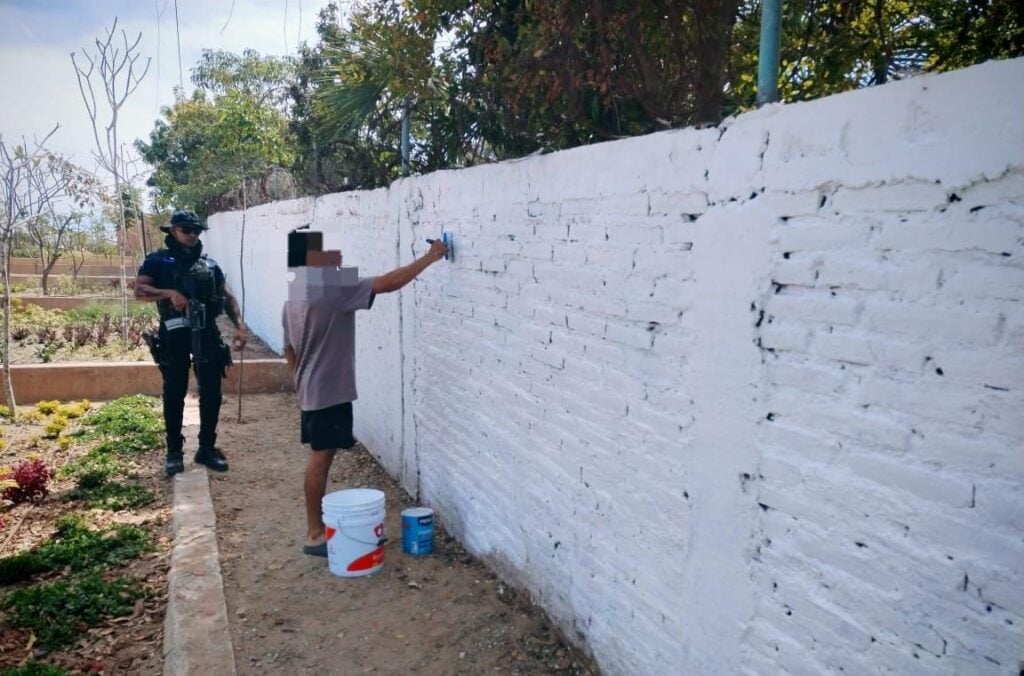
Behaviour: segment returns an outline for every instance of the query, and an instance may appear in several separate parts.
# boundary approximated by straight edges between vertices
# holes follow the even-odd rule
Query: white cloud
[[[6,138],[42,136],[57,123],[62,124],[50,147],[91,168],[95,141],[79,90],[69,54],[87,47],[110,26],[115,15],[126,17],[117,27],[126,31],[131,41],[141,32],[140,53],[152,59],[148,75],[123,108],[119,126],[120,136],[126,142],[148,137],[161,106],[170,105],[179,76],[173,0],[168,1],[157,30],[157,8],[165,0],[155,0],[152,4],[131,0],[111,0],[79,7],[41,3],[26,8],[0,2],[0,36],[0,90],[5,92],[5,104],[0,110],[0,130]],[[315,40],[316,16],[328,0],[237,0],[229,23],[221,34],[230,9],[231,1],[178,0],[183,80],[189,91],[189,71],[204,48],[237,51],[250,48],[265,54],[295,54],[299,36],[308,43]],[[148,14],[140,9],[148,4]]]

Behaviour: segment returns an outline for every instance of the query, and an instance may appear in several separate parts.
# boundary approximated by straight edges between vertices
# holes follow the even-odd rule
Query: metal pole
[[[781,40],[781,0],[762,0],[762,8],[758,71],[757,106],[778,101],[779,56]]]
[[[410,104],[408,94],[404,99],[401,133],[402,176],[409,176],[410,170],[409,158],[410,144],[409,136],[410,132],[409,128],[410,108]]]

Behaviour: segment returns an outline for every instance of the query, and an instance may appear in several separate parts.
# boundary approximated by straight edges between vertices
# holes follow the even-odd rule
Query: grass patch
[[[78,489],[89,490],[99,487],[116,477],[126,475],[131,471],[132,467],[129,463],[118,457],[111,447],[105,444],[101,444],[86,454],[64,466],[59,472],[60,478],[74,478]]]
[[[123,577],[108,582],[97,573],[90,573],[79,578],[34,586],[12,592],[3,600],[3,608],[10,611],[7,618],[11,625],[32,630],[37,638],[37,644],[44,649],[53,650],[73,645],[82,632],[82,626],[95,627],[107,619],[132,614],[134,601],[143,595],[139,581]]]
[[[156,498],[155,494],[143,485],[131,483],[106,483],[92,488],[78,488],[71,491],[66,495],[66,500],[80,500],[85,502],[88,507],[113,511],[120,511],[140,508],[152,503]]]
[[[120,321],[121,315],[121,308],[119,303],[104,303],[94,302],[87,305],[70,309],[65,312],[66,320],[70,323],[84,323],[91,324],[101,320],[104,315]],[[157,317],[157,312],[156,304],[150,303],[142,304],[128,303],[128,317]]]
[[[147,531],[133,526],[120,525],[109,529],[100,531],[89,529],[80,517],[68,516],[59,520],[57,532],[53,539],[37,547],[11,556],[0,558],[0,585],[6,585],[26,580],[38,574],[67,568],[75,572],[103,569],[131,560],[152,549],[151,537]]]
[[[153,397],[142,395],[130,395],[108,403],[83,419],[83,437],[88,438],[104,438],[110,446],[108,450],[124,454],[133,454],[145,452],[159,446],[162,442],[164,426],[159,406],[159,400]]]

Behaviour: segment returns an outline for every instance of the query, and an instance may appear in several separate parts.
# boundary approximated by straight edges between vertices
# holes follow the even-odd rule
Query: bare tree
[[[74,221],[82,219],[81,213],[71,212],[67,213],[44,215],[25,224],[25,228],[36,249],[41,267],[41,287],[43,295],[49,295],[49,276],[58,261],[64,253],[65,238],[68,234]]]
[[[72,223],[69,231],[64,241],[64,250],[70,260],[72,276],[73,281],[77,283],[78,275],[85,262],[88,248],[89,238],[89,233],[87,227],[81,219]]]
[[[41,266],[41,286],[43,295],[48,295],[48,281],[50,273],[65,251],[64,241],[73,223],[80,223],[84,216],[81,210],[102,195],[102,189],[94,175],[83,170],[59,156],[51,155],[48,160],[53,181],[61,185],[61,199],[47,200],[45,214],[25,222],[25,230],[35,247]]]
[[[120,111],[127,99],[138,87],[148,71],[151,61],[147,57],[144,68],[138,71],[141,55],[137,50],[142,36],[141,31],[133,43],[122,28],[120,40],[115,41],[118,21],[115,17],[113,25],[106,33],[105,39],[96,38],[94,54],[83,51],[84,64],[79,64],[74,53],[70,55],[82,97],[92,125],[97,150],[95,155],[100,165],[113,176],[120,231],[120,272],[122,311],[122,345],[128,345],[128,291],[125,260],[125,247],[127,239],[127,228],[125,220],[122,187],[124,176],[124,149],[118,138],[118,124]],[[97,100],[96,88],[100,86],[109,114],[104,110],[101,121],[100,105]],[[95,73],[99,82],[94,87],[93,78]]]
[[[16,404],[10,372],[11,354],[10,315],[10,265],[11,243],[14,232],[22,225],[39,217],[64,190],[64,184],[59,174],[53,174],[53,156],[44,146],[60,126],[58,125],[41,140],[29,145],[23,138],[21,145],[10,146],[0,133],[0,198],[3,208],[0,218],[0,239],[3,286],[3,367],[6,402],[13,412]]]

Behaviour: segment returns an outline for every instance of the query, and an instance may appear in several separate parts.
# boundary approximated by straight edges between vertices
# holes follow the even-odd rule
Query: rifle
[[[187,315],[191,329],[191,349],[193,357],[193,365],[198,379],[198,367],[200,363],[205,363],[206,357],[203,353],[202,345],[203,341],[203,330],[206,326],[206,304],[194,298],[188,298]]]

